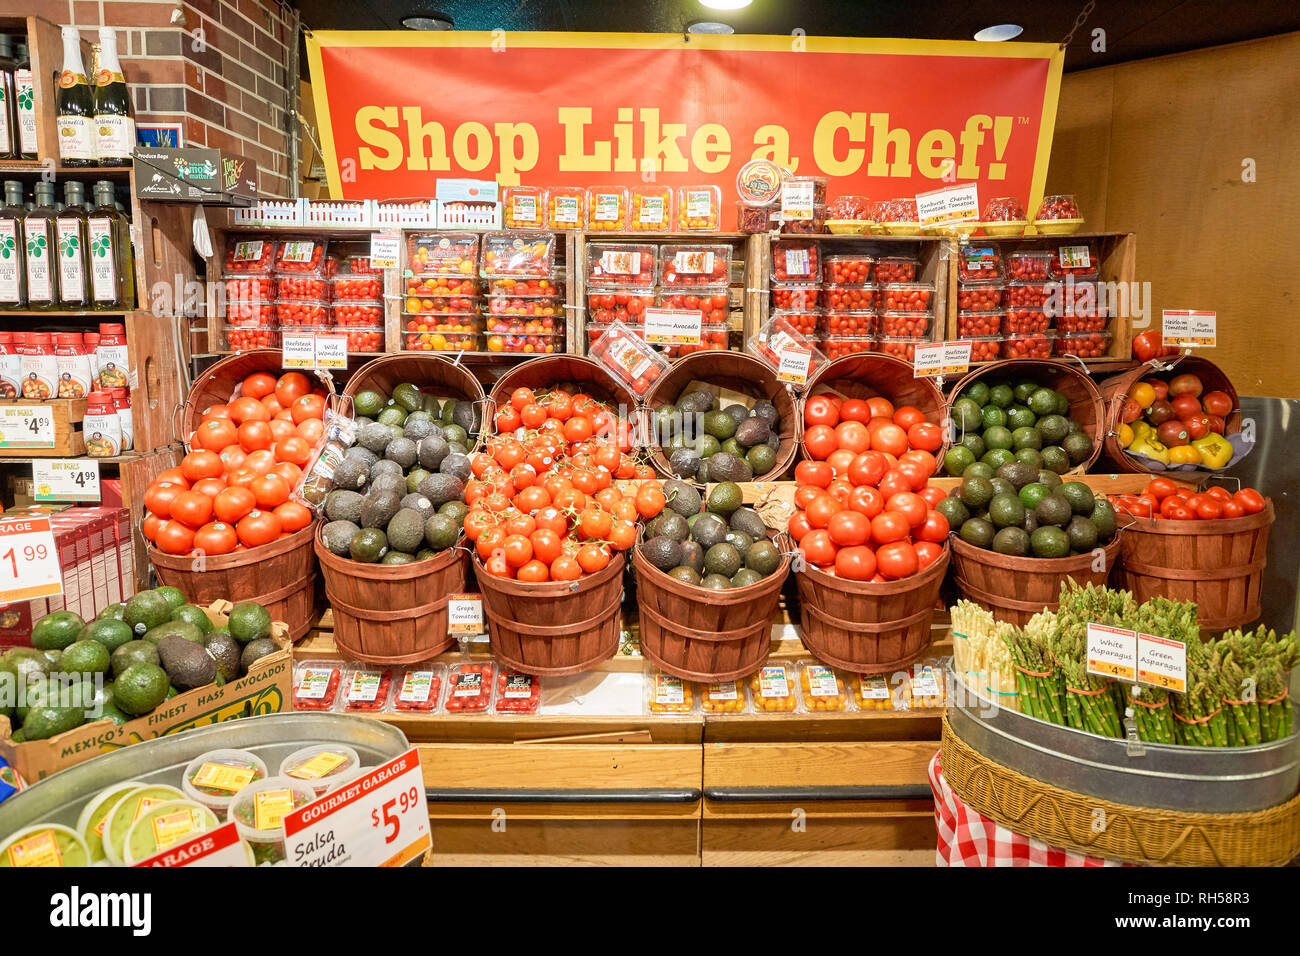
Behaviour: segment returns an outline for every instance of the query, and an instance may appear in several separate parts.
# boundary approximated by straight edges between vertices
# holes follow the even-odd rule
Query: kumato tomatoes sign
[[[766,36],[675,35],[475,32],[317,32],[306,41],[330,191],[333,198],[388,198],[431,194],[434,177],[491,179],[507,185],[720,185],[724,191],[723,229],[730,228],[736,173],[749,158],[769,158],[801,174],[837,177],[836,192],[909,197],[952,183],[976,183],[980,200],[1013,194],[1035,209],[1043,192],[1064,56],[1055,44]]]

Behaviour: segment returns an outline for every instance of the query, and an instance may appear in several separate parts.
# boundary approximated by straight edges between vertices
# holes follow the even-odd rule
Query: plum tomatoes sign
[[[719,184],[726,200],[735,199],[735,173],[749,158],[769,158],[801,174],[836,178],[833,194],[860,193],[876,197],[911,196],[954,183],[974,183],[982,200],[1011,194],[1035,209],[1043,192],[1064,56],[1055,44],[763,36],[645,35],[638,34],[337,32],[317,31],[306,42],[331,195],[337,198],[387,198],[431,194],[432,177],[495,179],[500,185]]]

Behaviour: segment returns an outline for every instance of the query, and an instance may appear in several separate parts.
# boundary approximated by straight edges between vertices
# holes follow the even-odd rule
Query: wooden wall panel
[[[1241,394],[1300,398],[1294,313],[1300,298],[1300,270],[1296,270],[1293,231],[1300,217],[1300,103],[1300,34],[1293,34],[1077,73],[1064,77],[1048,182],[1049,192],[1073,192],[1080,198],[1089,229],[1138,233],[1137,278],[1151,283],[1152,319],[1158,324],[1161,308],[1209,309],[1218,312],[1219,347],[1204,354],[1225,368]],[[1256,182],[1243,182],[1241,165],[1246,157],[1255,160]]]

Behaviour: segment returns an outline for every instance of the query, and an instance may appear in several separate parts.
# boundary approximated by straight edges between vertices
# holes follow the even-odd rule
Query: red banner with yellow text
[[[399,198],[432,196],[436,178],[495,178],[501,185],[718,184],[727,203],[735,198],[735,173],[750,157],[770,158],[800,174],[832,177],[830,195],[858,194],[877,199],[914,195],[950,183],[978,183],[980,200],[1015,195],[1033,211],[1044,187],[1064,54],[1053,44],[794,37],[530,33],[434,33],[377,31],[309,33],[308,55],[330,193],[335,198]]]

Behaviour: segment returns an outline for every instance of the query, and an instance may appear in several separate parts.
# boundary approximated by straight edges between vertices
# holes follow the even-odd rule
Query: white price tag
[[[971,342],[967,340],[918,345],[914,351],[914,377],[947,376],[963,374],[968,370],[971,357]]]
[[[338,369],[346,369],[348,361],[348,340],[347,335],[325,334],[318,334],[315,338],[315,368],[327,370]]]
[[[1088,623],[1087,628],[1086,669],[1088,673],[1130,681],[1135,680],[1137,665],[1137,636],[1135,631],[1098,624]]]
[[[923,227],[979,220],[978,188],[975,183],[953,186],[917,194],[916,198],[919,220]]]
[[[1174,348],[1215,347],[1217,343],[1217,317],[1216,312],[1188,310],[1162,310],[1162,336],[1165,345]]]
[[[1181,642],[1139,632],[1136,637],[1137,657],[1137,682],[1167,689],[1172,692],[1181,693],[1186,692],[1186,645]]]
[[[401,244],[401,239],[399,235],[379,233],[372,233],[370,239],[370,259],[372,268],[381,269],[396,268],[399,263]]]
[[[475,594],[451,594],[448,599],[448,623],[450,635],[477,635],[484,632],[481,595]]]
[[[58,554],[48,518],[0,519],[0,605],[61,594],[63,590]]]
[[[886,679],[882,676],[862,677],[860,696],[865,700],[886,700],[890,698],[890,690]]]
[[[1058,263],[1063,268],[1074,268],[1091,269],[1091,262],[1090,247],[1086,245],[1078,245],[1076,246],[1062,246],[1058,248]]]
[[[289,866],[348,866],[352,867],[399,866],[417,858],[432,847],[425,787],[418,751],[412,750],[283,817],[286,856]]]
[[[0,448],[54,448],[55,438],[52,410],[50,406],[36,405],[2,405],[0,409]]]
[[[251,867],[248,853],[241,841],[235,823],[229,822],[169,848],[135,865],[139,867],[183,867],[188,866],[211,867]]]
[[[645,341],[650,344],[697,345],[701,343],[701,329],[703,314],[701,310],[655,308],[651,307],[644,310],[645,326]]]
[[[281,340],[282,367],[291,370],[313,369],[315,365],[315,336],[311,334],[300,334],[284,333]]]
[[[809,220],[813,218],[814,212],[814,182],[784,182],[781,187],[781,218],[788,220]]]
[[[48,459],[33,461],[33,480],[35,500],[39,502],[63,501],[96,502],[101,501],[99,462],[93,459]]]

